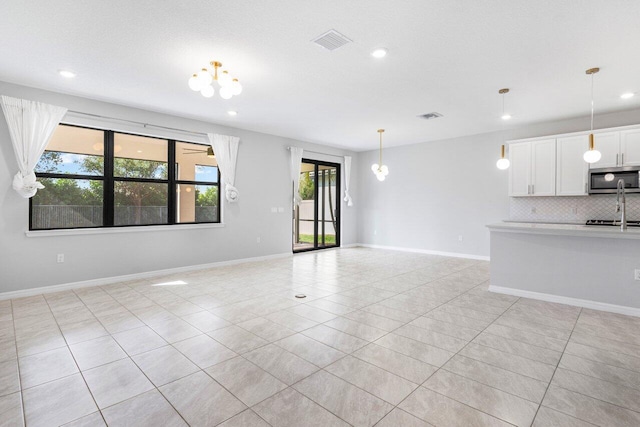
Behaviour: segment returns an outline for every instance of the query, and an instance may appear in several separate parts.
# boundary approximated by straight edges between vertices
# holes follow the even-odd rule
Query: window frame
[[[43,178],[87,180],[98,180],[103,182],[103,222],[101,226],[79,227],[47,228],[33,228],[33,198],[29,198],[29,213],[28,232],[97,229],[117,229],[133,227],[160,227],[205,224],[221,224],[222,210],[220,188],[221,176],[219,166],[217,166],[217,182],[179,180],[177,176],[176,149],[176,143],[187,143],[201,146],[206,150],[210,145],[197,142],[186,141],[156,136],[142,135],[135,133],[70,124],[61,123],[57,126],[65,126],[93,130],[103,132],[103,175],[91,175],[36,172],[36,178]],[[150,178],[114,177],[114,166],[115,160],[114,143],[116,134],[122,134],[162,140],[167,142],[167,179]],[[115,225],[115,182],[159,183],[167,185],[167,222],[159,224],[131,224]],[[217,208],[216,221],[177,222],[177,200],[176,193],[178,185],[192,185],[217,186]]]

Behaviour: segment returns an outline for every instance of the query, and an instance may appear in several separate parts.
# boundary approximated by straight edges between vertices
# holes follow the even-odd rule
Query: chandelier
[[[192,75],[188,82],[189,88],[195,91],[199,91],[204,97],[209,98],[215,94],[214,81],[218,83],[220,98],[229,99],[235,95],[239,95],[242,91],[242,86],[236,78],[232,78],[226,70],[222,70],[219,74],[218,68],[222,67],[222,63],[217,61],[211,61],[209,69],[203,68],[198,72]]]
[[[371,168],[374,173],[379,181],[384,181],[389,173],[388,167],[382,164],[382,134],[384,131],[384,129],[378,129],[377,131],[380,137],[379,160],[379,164],[373,164]]]

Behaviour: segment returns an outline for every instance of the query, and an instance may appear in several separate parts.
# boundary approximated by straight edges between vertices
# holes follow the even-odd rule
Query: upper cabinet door
[[[515,197],[520,196],[526,196],[530,195],[530,143],[515,143],[509,145],[509,157],[510,161],[509,174],[509,196]]]
[[[554,139],[535,141],[531,142],[531,191],[534,196],[554,196],[556,193],[556,140]]]
[[[561,196],[568,196],[585,195],[588,193],[587,186],[589,165],[584,161],[583,156],[589,145],[589,136],[586,135],[572,137],[558,138],[556,142],[557,146],[556,189],[556,195]]]
[[[621,131],[621,153],[620,166],[640,166],[640,129],[634,129],[632,130]]]
[[[601,152],[602,156],[600,161],[591,164],[590,168],[602,168],[615,167],[621,165],[620,150],[620,132],[609,132],[605,133],[595,133],[594,136],[595,149]]]

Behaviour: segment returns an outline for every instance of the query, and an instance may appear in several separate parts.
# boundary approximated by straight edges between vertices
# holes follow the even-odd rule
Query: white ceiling
[[[513,118],[507,125],[512,126],[589,114],[590,82],[584,71],[597,65],[602,70],[596,77],[596,113],[640,107],[640,95],[624,102],[618,96],[625,91],[640,92],[640,1],[634,0],[347,0],[231,0],[227,1],[91,0],[3,0],[0,24],[0,80],[112,102],[359,151],[377,148],[377,128],[385,128],[385,146],[401,145],[492,131],[502,129],[500,87],[510,87],[506,105]],[[206,99],[186,86],[189,76],[213,59],[219,60],[243,83],[244,93],[230,100]],[[332,28],[351,38],[353,42],[331,52],[311,43],[312,39]],[[370,50],[381,45],[390,49],[385,59],[371,58]],[[436,110],[445,116],[433,121],[418,120],[417,115]],[[56,73],[60,69],[71,69],[79,75],[68,81]],[[238,116],[231,118],[225,112],[237,109]]]

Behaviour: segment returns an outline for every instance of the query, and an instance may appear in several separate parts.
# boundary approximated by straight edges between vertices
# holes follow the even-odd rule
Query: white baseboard
[[[360,243],[355,246],[359,246],[369,248],[392,250],[399,251],[417,253],[435,255],[469,259],[489,261],[491,257],[470,254],[456,253],[414,248],[408,248],[391,246],[368,244]]]
[[[0,293],[0,300],[4,300],[58,292],[73,289],[105,285],[119,282],[149,278],[170,274],[194,271],[249,262],[256,262],[274,259],[289,257],[293,255],[292,253],[282,253],[278,254],[224,261],[218,262],[151,271],[125,275],[94,279],[69,283]]]
[[[594,301],[556,295],[536,292],[490,285],[488,290],[492,292],[545,301],[592,309],[597,310],[621,314],[640,317],[640,308],[631,307],[611,304]]]

